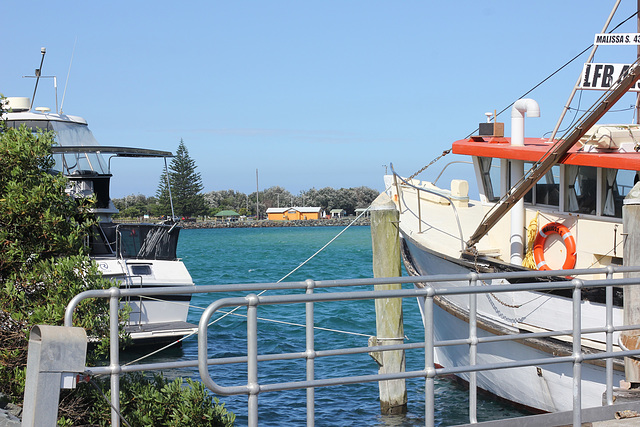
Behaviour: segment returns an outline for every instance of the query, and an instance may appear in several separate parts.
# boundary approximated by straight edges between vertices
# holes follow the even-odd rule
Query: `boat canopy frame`
[[[115,146],[108,146],[97,145],[93,146],[52,146],[52,154],[87,154],[91,153],[100,154],[110,154],[108,162],[108,169],[110,174],[110,168],[111,158],[116,157],[143,158],[170,158],[174,157],[173,153],[167,151],[151,149]]]

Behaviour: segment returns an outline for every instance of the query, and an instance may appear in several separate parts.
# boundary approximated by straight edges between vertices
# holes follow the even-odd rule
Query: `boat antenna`
[[[65,96],[66,94],[67,86],[69,79],[70,72],[74,56],[76,46],[77,42],[77,37],[75,38],[73,49],[69,67],[68,72],[65,83],[65,85],[61,102],[60,107],[59,114],[62,114],[63,109],[62,111]]]
[[[38,85],[40,77],[44,59],[46,52],[46,48],[42,46],[41,51],[41,55],[42,53],[40,67],[35,70],[36,81],[32,98],[30,106],[30,110],[32,109],[34,102]]]

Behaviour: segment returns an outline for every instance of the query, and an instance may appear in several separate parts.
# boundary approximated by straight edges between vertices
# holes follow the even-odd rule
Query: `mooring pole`
[[[399,214],[393,202],[386,193],[381,193],[371,205],[371,226],[373,257],[373,269],[374,277],[401,277],[400,243],[398,226],[399,220]],[[376,340],[370,340],[370,345],[395,345],[404,343],[402,304],[402,298],[375,299],[376,323]],[[379,381],[379,391],[381,410],[381,414],[401,414],[407,412],[407,395],[405,379]],[[405,355],[404,350],[391,350],[376,353],[372,355],[379,365],[379,374],[405,372]],[[374,290],[401,290],[401,284],[391,284],[389,285],[375,285]]]
[[[623,229],[624,237],[623,262],[625,266],[640,266],[640,183],[637,183],[624,199],[623,210]],[[629,285],[623,287],[624,296],[623,305],[623,325],[633,325],[640,324],[640,286]],[[640,388],[640,362],[631,358],[625,358],[625,373],[626,381],[631,383],[631,388]],[[640,330],[622,331],[621,342],[627,349],[634,350],[640,348]],[[633,277],[640,278],[640,273],[624,273],[624,277]]]

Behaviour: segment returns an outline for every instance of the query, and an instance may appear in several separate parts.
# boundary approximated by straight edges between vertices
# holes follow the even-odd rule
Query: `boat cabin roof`
[[[52,147],[52,153],[92,153],[109,154],[121,157],[173,157],[172,153],[168,151],[157,150],[153,149],[126,147],[106,146],[96,145],[98,146],[56,146]]]
[[[509,138],[500,138],[475,136],[467,139],[455,141],[452,147],[452,152],[456,154],[516,160],[522,160],[528,162],[535,162],[542,159],[552,146],[545,138],[525,138],[525,146],[512,146]],[[602,150],[585,152],[577,143],[558,163],[571,165],[588,166],[613,169],[640,170],[640,153],[634,151]]]

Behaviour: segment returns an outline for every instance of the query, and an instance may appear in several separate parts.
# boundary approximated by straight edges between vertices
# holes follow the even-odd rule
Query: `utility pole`
[[[258,175],[258,169],[256,169],[256,220],[258,220],[260,219],[259,212],[259,194]]]

